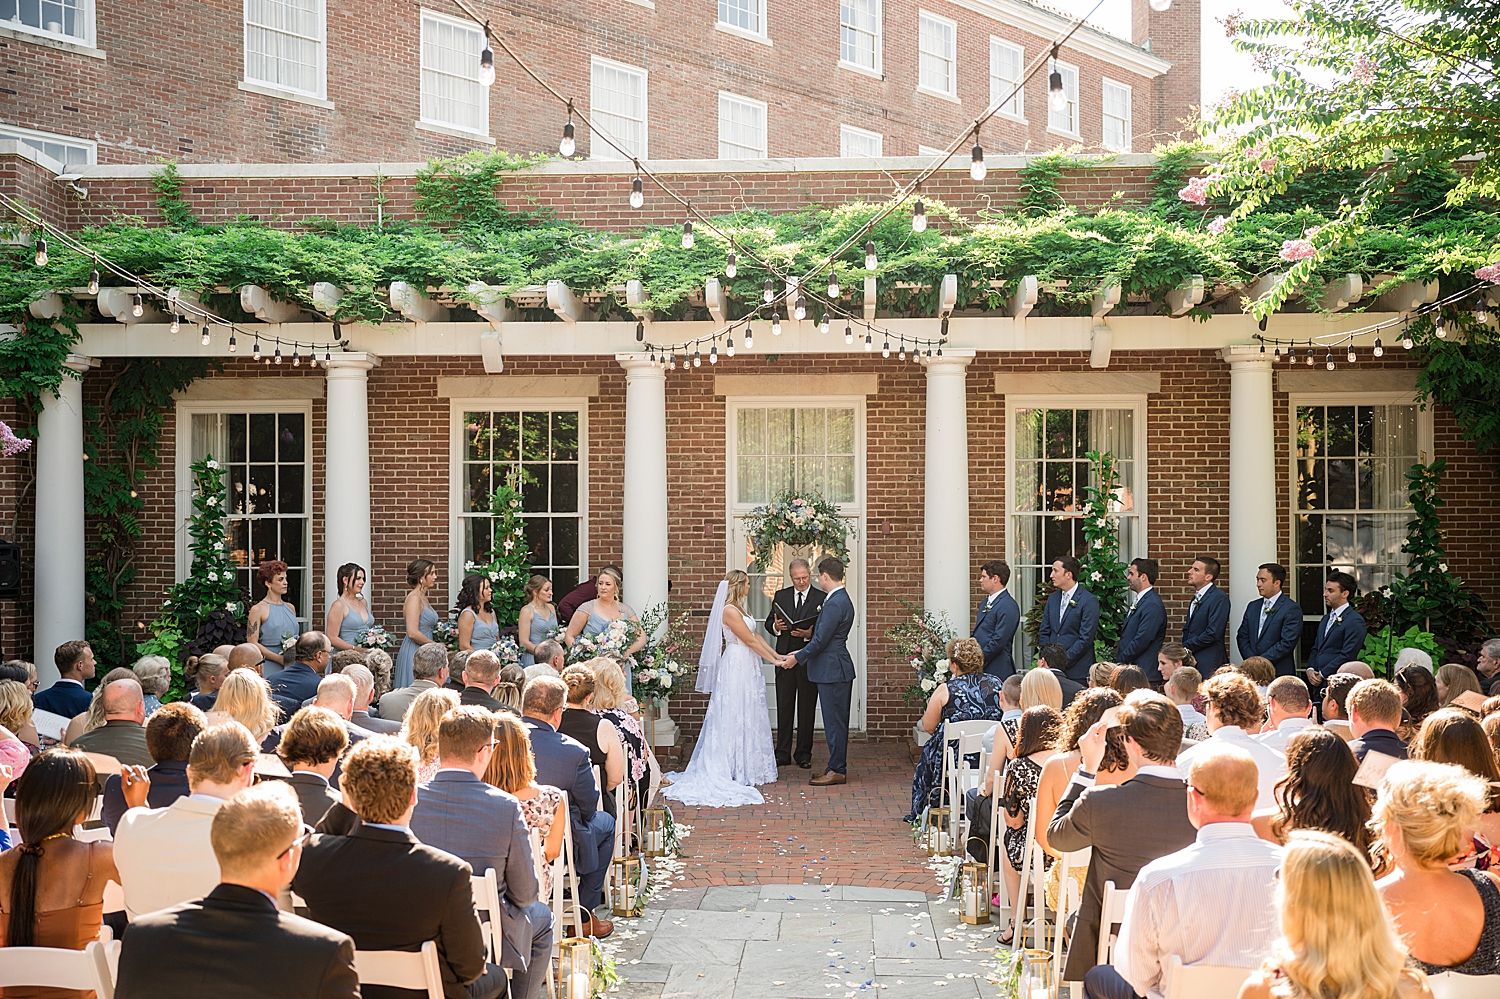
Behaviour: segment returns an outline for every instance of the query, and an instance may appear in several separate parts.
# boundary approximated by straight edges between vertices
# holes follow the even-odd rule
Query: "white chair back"
[[[4,960],[0,962],[0,988],[27,986],[92,991],[101,999],[114,999],[114,978],[110,970],[105,944],[95,939],[82,950],[44,947],[8,947],[3,950]]]
[[[112,836],[108,827],[103,825],[93,828],[87,828],[81,825],[74,826],[73,837],[78,842],[90,843],[95,842],[112,842]]]
[[[1073,870],[1087,868],[1091,858],[1091,849],[1085,848],[1077,851],[1064,853],[1054,862],[1058,868],[1059,892],[1055,917],[1056,930],[1054,934],[1053,988],[1057,988],[1063,964],[1064,948],[1064,930],[1071,915],[1079,911],[1081,907],[1081,890],[1078,883],[1069,873]]]
[[[1002,795],[1004,784],[1004,775],[1003,770],[995,772],[993,786],[988,790],[992,797],[991,812],[991,840],[988,860],[990,872],[1001,875],[991,878],[997,885],[1005,906],[1010,908],[1012,917],[1016,917],[1017,901],[1008,897],[1008,890],[1003,874],[1005,860],[1003,858],[1003,832],[1005,828],[1002,817],[1003,806]]]
[[[562,811],[564,824],[563,846],[552,868],[553,878],[552,905],[554,924],[554,944],[569,935],[565,929],[569,912],[573,915],[574,936],[582,936],[582,917],[578,901],[580,892],[574,858],[574,846],[571,828],[571,821],[567,792],[563,791]],[[565,880],[574,902],[571,910],[566,907],[564,901]]]
[[[1019,891],[1014,902],[1015,933],[1012,942],[1013,952],[1020,949],[1029,927],[1035,948],[1046,948],[1047,922],[1044,884],[1045,876],[1044,853],[1035,838],[1036,814],[1034,808],[1029,811],[1026,826],[1026,848],[1024,853]],[[1031,897],[1031,920],[1026,919],[1028,893]],[[1002,833],[996,830],[997,837]]]
[[[425,941],[419,951],[355,951],[355,967],[361,985],[380,985],[426,992],[429,999],[444,999],[444,994],[435,941]]]
[[[487,868],[483,876],[471,876],[473,903],[486,945],[489,963],[498,965],[502,951],[503,932],[497,876],[494,868]]]
[[[1189,966],[1182,965],[1180,955],[1170,955],[1165,974],[1165,999],[1236,999],[1245,980],[1250,976],[1253,969],[1198,964]]]
[[[1434,975],[1427,975],[1427,982],[1435,999],[1491,999],[1500,994],[1500,975],[1488,975],[1480,976],[1460,974],[1450,971]]]
[[[1103,893],[1096,964],[1109,964],[1111,950],[1117,935],[1112,927],[1123,920],[1128,889],[1116,889],[1114,881],[1106,881]]]

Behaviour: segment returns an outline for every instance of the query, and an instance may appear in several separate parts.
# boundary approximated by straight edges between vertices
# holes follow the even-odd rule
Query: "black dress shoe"
[[[776,758],[776,763],[778,767],[783,767],[791,765],[791,758],[778,755]]]
[[[811,769],[812,765],[810,760],[799,760],[796,761],[796,765],[800,768],[805,769]]]

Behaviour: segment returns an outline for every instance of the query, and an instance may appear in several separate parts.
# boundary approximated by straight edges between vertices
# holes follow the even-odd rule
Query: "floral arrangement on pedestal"
[[[1088,547],[1080,557],[1084,576],[1078,581],[1099,600],[1100,615],[1095,654],[1109,660],[1119,640],[1130,604],[1128,586],[1125,579],[1127,565],[1119,559],[1119,520],[1116,509],[1119,478],[1116,456],[1112,452],[1090,451],[1085,454],[1092,466],[1091,483],[1084,488],[1086,500],[1081,527]]]
[[[634,660],[627,651],[640,635],[642,630],[641,626],[623,617],[612,622],[601,632],[592,636],[580,636],[567,650],[566,661],[569,665],[610,654]]]
[[[904,704],[923,703],[933,690],[951,676],[951,665],[946,657],[946,644],[958,636],[946,612],[925,610],[902,601],[911,613],[909,618],[889,628],[885,633],[885,640],[891,645],[895,657],[909,663],[915,675],[903,693]]]
[[[356,635],[356,645],[365,649],[379,649],[387,652],[395,643],[394,637],[389,634],[383,627],[377,624],[373,624]]]
[[[754,571],[763,572],[774,560],[781,544],[800,548],[811,546],[848,563],[847,541],[854,529],[840,514],[836,506],[814,490],[789,489],[778,492],[768,504],[754,508],[746,518],[745,528],[752,547]]]
[[[682,658],[682,653],[690,647],[687,627],[689,614],[685,611],[673,620],[667,602],[659,602],[647,608],[641,619],[641,628],[649,638],[646,646],[634,655],[633,679],[634,693],[639,700],[665,701],[685,686],[682,681],[696,672],[697,664],[690,659]]]
[[[493,547],[485,561],[470,561],[465,563],[465,572],[484,576],[490,581],[492,593],[491,602],[497,620],[502,626],[516,623],[520,609],[529,601],[524,588],[531,574],[530,551],[524,535],[524,525],[519,515],[523,500],[517,486],[516,473],[507,474],[505,482],[495,489],[490,502],[493,536]]]

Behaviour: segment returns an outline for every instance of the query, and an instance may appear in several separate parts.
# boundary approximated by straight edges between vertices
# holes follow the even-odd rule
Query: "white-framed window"
[[[1146,494],[1146,399],[1142,396],[1096,397],[1006,396],[1007,424],[1010,430],[1006,475],[1008,560],[1013,569],[1012,592],[1025,614],[1036,600],[1039,585],[1048,583],[1052,561],[1066,555],[1081,557],[1087,544],[1078,515],[1088,500],[1083,488],[1092,480],[1088,451],[1110,451],[1116,456],[1120,482],[1111,506],[1119,519],[1121,559],[1126,561],[1147,553]]]
[[[719,25],[757,36],[765,36],[764,0],[718,0],[718,21]]]
[[[486,42],[482,29],[474,23],[423,10],[421,14],[420,37],[420,113],[422,122],[484,135],[489,135],[488,89],[479,82],[480,60]]]
[[[1132,87],[1104,78],[1102,85],[1102,115],[1103,121],[1102,146],[1118,152],[1130,152],[1132,141]]]
[[[320,99],[326,97],[326,20],[324,0],[244,0],[244,77],[246,82]]]
[[[1076,137],[1079,133],[1079,77],[1077,67],[1056,61],[1052,68],[1062,75],[1064,93],[1067,99],[1066,105],[1061,111],[1052,109],[1049,96],[1049,105],[1048,126],[1050,130]],[[1049,77],[1052,70],[1048,69]]]
[[[719,95],[719,159],[762,159],[767,157],[767,104],[763,102],[721,91]]]
[[[487,554],[495,543],[490,505],[492,492],[510,476],[516,476],[523,499],[520,513],[535,572],[550,577],[556,593],[565,593],[577,585],[587,564],[586,543],[587,519],[586,436],[587,400],[528,400],[524,401],[496,400],[456,400],[453,405],[454,431],[452,481],[455,521],[454,579],[461,578],[464,563]]]
[[[919,89],[949,97],[956,97],[956,22],[924,11],[919,11]]]
[[[313,567],[310,538],[313,474],[309,437],[312,421],[311,402],[303,400],[244,403],[228,401],[180,402],[177,409],[179,430],[177,480],[179,514],[191,513],[192,463],[211,456],[221,464],[226,491],[224,506],[232,558],[237,566],[237,581],[250,603],[265,596],[264,588],[255,579],[255,570],[263,561],[278,560],[287,563],[289,587],[286,599],[295,605],[300,622],[310,622]],[[191,562],[185,529],[178,532],[178,578],[184,578]]]
[[[1023,91],[1017,87],[1021,82],[1024,70],[1024,53],[1022,49],[991,35],[989,60],[990,96],[990,107],[998,107],[998,113],[1019,119],[1023,118]]]
[[[872,132],[846,125],[840,125],[840,156],[844,158],[875,158],[883,155],[883,136],[879,133]]]
[[[881,72],[882,58],[882,0],[840,0],[840,62],[850,67],[877,73]]]
[[[90,140],[21,128],[0,123],[0,139],[15,139],[27,146],[65,165],[87,165],[97,162],[97,142]]]
[[[647,70],[595,56],[591,60],[591,108],[595,129],[606,133],[626,151],[624,156],[606,142],[596,138],[591,144],[591,159],[647,158],[648,140],[647,97]]]
[[[943,155],[945,151],[937,148],[919,144],[918,155],[926,157],[933,157]]]
[[[37,34],[58,40],[90,46],[95,44],[95,19],[94,0],[0,0],[0,24],[15,30]]]

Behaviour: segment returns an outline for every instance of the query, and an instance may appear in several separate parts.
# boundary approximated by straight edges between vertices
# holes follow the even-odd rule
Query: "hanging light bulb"
[[[695,347],[692,360],[693,368],[701,367],[701,355],[698,349]]]
[[[898,361],[905,361],[906,357],[905,344],[903,339],[899,344]]]
[[[642,179],[638,176],[633,179],[629,201],[630,206],[634,209],[640,209],[644,203]]]
[[[1063,75],[1057,67],[1056,62],[1056,50],[1054,49],[1052,54],[1053,60],[1053,68],[1049,75],[1049,95],[1048,102],[1050,110],[1057,113],[1062,113],[1067,110],[1068,102]]]
[[[88,287],[89,294],[97,294],[100,286],[100,276],[96,266],[91,272]]]
[[[201,332],[201,344],[204,346],[209,346],[211,342],[210,327],[205,322]]]
[[[274,363],[279,366],[282,362],[282,355],[279,344],[279,341],[274,352]]]
[[[727,255],[725,269],[726,276],[731,279],[737,277],[737,258],[735,252],[731,251]]]
[[[821,335],[825,335],[829,332],[830,322],[830,316],[826,311],[820,320],[818,329]]]
[[[943,356],[942,348],[941,344],[936,348],[936,353],[939,358]]]
[[[846,325],[844,333],[844,340],[847,345],[852,344],[854,340],[852,325],[846,322]]]
[[[873,341],[872,334],[867,328],[867,333],[864,339],[864,349],[868,352],[873,350]]]
[[[677,370],[677,365],[675,352],[662,356],[668,370]]]
[[[753,327],[747,323],[745,334],[745,348],[748,350],[753,350],[754,345],[753,336]]]
[[[726,355],[731,358],[735,356],[735,348],[732,334],[727,337]]]
[[[1355,347],[1352,340],[1348,347],[1346,358],[1349,364],[1357,363],[1357,357]]]
[[[865,269],[874,272],[878,267],[875,244],[873,239],[868,239],[865,244]]]
[[[331,348],[325,348],[325,356],[324,361],[326,367],[331,361]]]
[[[763,288],[763,301],[767,304],[773,302],[776,296],[774,280],[768,276],[765,280]]]
[[[484,87],[491,87],[495,83],[496,75],[493,53],[488,42],[488,31],[485,46],[481,54],[479,80]]]
[[[1282,359],[1280,347],[1278,346],[1274,349],[1273,356],[1273,363],[1278,362]]]
[[[174,312],[172,318],[170,329],[170,333],[175,334],[179,333],[181,328],[181,317]]]
[[[934,355],[930,344],[926,349],[926,357],[930,358]]]
[[[565,124],[559,146],[560,155],[567,157],[573,156],[576,150],[575,133],[575,127],[572,120],[573,110],[572,101],[568,102],[568,118]]]
[[[800,293],[794,303],[794,315],[797,320],[803,320],[806,316],[806,299]]]
[[[709,357],[709,364],[718,364],[718,354],[716,345],[711,345],[711,349]]]
[[[779,310],[773,313],[771,328],[773,336],[780,336],[782,332],[781,317]]]
[[[1335,370],[1335,363],[1330,349],[1326,355],[1325,364],[1326,368],[1330,371]]]
[[[1477,323],[1481,325],[1486,325],[1489,317],[1485,302],[1481,299],[1477,303],[1474,310],[1474,318]]]
[[[259,361],[261,358],[260,344],[257,336],[253,343],[252,358],[253,361]]]
[[[294,344],[294,349],[292,357],[292,367],[300,367],[301,360],[298,352],[297,345]]]
[[[1373,350],[1372,352],[1374,357],[1382,357],[1384,353],[1384,350],[1381,339],[1377,337],[1374,342]]]
[[[1434,329],[1435,336],[1440,339],[1446,339],[1447,335],[1447,330],[1443,316],[1440,313],[1435,320]]]
[[[1414,349],[1414,341],[1410,333],[1409,328],[1404,328],[1402,335],[1402,345],[1404,349],[1409,350]]]
[[[1307,366],[1312,366],[1315,364],[1312,345],[1310,342],[1306,351],[1305,358],[1305,362]]]
[[[143,316],[144,309],[142,296],[139,294],[135,294],[132,307],[132,315],[136,317]]]
[[[657,362],[657,358],[654,349],[649,353],[649,360],[654,366]]]
[[[886,339],[883,344],[882,353],[882,358],[889,358],[891,351],[888,339]]]
[[[1165,12],[1171,8],[1173,0],[1149,0],[1149,5],[1152,11],[1159,12]]]
[[[681,245],[683,249],[692,249],[695,244],[693,229],[693,225],[691,220],[686,220],[683,225],[681,239]]]
[[[635,333],[638,342],[643,342],[644,338],[644,322],[638,320]]]
[[[49,260],[46,239],[36,239],[35,263],[37,267],[47,266]]]
[[[1296,364],[1296,358],[1295,345],[1288,347],[1287,359],[1290,364]]]
[[[975,141],[971,151],[971,157],[970,176],[973,181],[983,181],[987,173],[987,168],[984,155],[984,151],[979,141],[979,135],[977,129],[974,134]]]
[[[927,227],[927,217],[924,204],[919,197],[914,204],[912,219],[912,228],[915,233],[921,233],[925,231]]]
[[[1266,349],[1264,341],[1261,341],[1259,348],[1259,353],[1263,358],[1266,352]]]
[[[840,296],[840,287],[836,271],[831,270],[828,281],[828,297],[832,300],[837,300]]]

